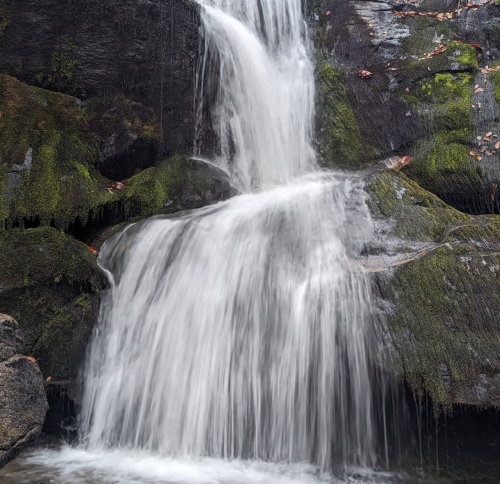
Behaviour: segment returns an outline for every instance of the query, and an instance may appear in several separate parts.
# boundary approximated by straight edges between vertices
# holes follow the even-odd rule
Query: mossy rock
[[[374,174],[367,183],[367,190],[369,194],[368,205],[375,219],[392,221],[390,236],[398,237],[406,240],[417,241],[441,242],[446,233],[457,225],[470,222],[472,218],[454,209],[446,204],[436,196],[422,188],[403,173],[392,170],[387,170]]]
[[[76,369],[83,356],[86,343],[96,319],[100,302],[100,293],[106,286],[106,278],[97,266],[96,258],[86,246],[54,228],[46,227],[27,230],[15,229],[0,234],[0,311],[11,315],[17,319],[25,334],[28,346],[26,352],[37,360],[45,378],[66,379],[75,376]]]
[[[346,80],[345,75],[342,71],[333,69],[327,61],[318,63],[316,73],[321,100],[322,112],[318,136],[319,152],[326,166],[338,166],[361,167],[376,156],[376,149],[364,142],[353,111],[348,101],[346,93]]]
[[[410,164],[403,168],[404,173],[417,182],[423,187],[454,206],[464,207],[475,199],[482,196],[483,186],[481,168],[475,157],[469,153],[475,149],[473,142],[475,128],[470,115],[472,97],[474,89],[474,76],[469,73],[453,73],[446,72],[421,80],[415,93],[419,109],[429,128],[430,136],[420,141],[413,147],[414,155]]]
[[[484,389],[484,382],[500,373],[500,216],[471,217],[452,208],[399,172],[385,171],[371,176],[367,183],[368,204],[376,222],[385,222],[388,227],[384,236],[390,238],[399,237],[401,247],[408,247],[408,256],[389,267],[378,270],[375,280],[381,297],[391,305],[388,320],[393,342],[401,363],[405,378],[417,394],[425,392],[432,398],[435,410],[448,409],[455,403],[482,405],[500,404]],[[420,242],[420,252],[416,252],[412,244],[403,241]]]
[[[159,162],[153,157],[155,165],[125,180],[120,189],[109,188],[117,184],[101,175],[97,168],[100,157],[99,143],[107,136],[111,134],[117,123],[126,127],[132,136],[154,146],[160,142],[159,129],[151,110],[119,96],[90,100],[84,111],[76,98],[27,85],[10,76],[0,75],[0,179],[3,183],[3,189],[0,193],[0,215],[5,223],[0,225],[0,230],[18,225],[23,227],[51,226],[64,231],[74,231],[76,226],[85,228],[87,224],[113,225],[127,220],[204,205],[207,201],[206,193],[215,184],[210,174],[201,169],[197,163],[188,161],[186,157],[177,155]],[[105,115],[114,112],[113,119],[106,124]],[[89,120],[99,137],[89,127]],[[221,198],[227,197],[229,193],[223,192]]]

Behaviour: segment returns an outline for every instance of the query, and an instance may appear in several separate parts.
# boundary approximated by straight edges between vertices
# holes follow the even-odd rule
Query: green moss
[[[453,204],[456,197],[472,197],[481,187],[481,167],[470,153],[473,148],[473,124],[470,114],[471,104],[474,87],[474,76],[468,73],[441,73],[421,81],[420,101],[427,109],[421,108],[421,111],[427,111],[431,128],[436,134],[432,133],[428,139],[419,141],[414,148],[416,155],[410,164],[404,168],[404,172],[426,189]]]
[[[437,242],[441,242],[447,231],[456,225],[471,221],[470,217],[452,208],[400,172],[388,170],[373,176],[367,186],[367,191],[369,195],[368,204],[374,217],[386,220],[391,219],[395,224],[392,230],[393,235],[409,240],[425,240]]]
[[[474,75],[478,69],[478,64],[476,48],[470,45],[458,43],[454,41],[449,42],[445,52],[434,56],[429,59],[421,59],[426,55],[433,52],[437,45],[432,42],[435,30],[430,36],[430,30],[425,36],[425,41],[414,43],[416,33],[406,39],[404,44],[407,52],[411,54],[406,64],[405,70],[407,74],[415,79],[422,79],[431,77],[437,73],[458,72],[472,72]],[[446,34],[445,38],[452,35],[451,31]]]
[[[54,50],[51,56],[47,70],[36,75],[35,79],[43,88],[81,97],[85,97],[85,91],[81,77],[81,72],[83,67],[82,63],[78,59],[78,49],[71,39],[66,39],[65,43],[56,45]]]
[[[464,386],[478,384],[480,374],[492,375],[500,372],[500,320],[497,315],[500,304],[500,281],[498,268],[500,261],[498,255],[480,253],[473,245],[457,246],[448,245],[441,247],[424,257],[406,264],[397,269],[387,295],[396,308],[389,320],[397,349],[402,359],[406,377],[414,390],[425,389],[431,397],[437,410],[441,407],[449,409],[453,400],[458,401]],[[449,376],[448,389],[444,383]]]
[[[89,132],[84,113],[72,97],[28,86],[8,76],[0,75],[0,159],[4,171],[3,178],[2,202],[4,209],[4,220],[10,225],[15,222],[34,221],[39,220],[42,225],[53,225],[64,230],[77,218],[87,222],[90,213],[111,200],[111,196],[105,189],[107,180],[100,176],[95,167],[99,153],[97,137]]]
[[[184,157],[178,155],[162,161],[158,166],[147,169],[130,179],[125,181],[126,187],[121,190],[113,192],[119,201],[127,219],[142,218],[157,214],[176,211],[182,205],[184,192],[188,189],[201,194],[209,188],[206,180],[199,176],[197,170],[188,163]]]
[[[320,93],[322,97],[323,113],[319,135],[319,143],[320,153],[327,164],[358,166],[376,156],[376,150],[362,141],[361,133],[352,109],[349,104],[345,90],[345,80],[344,73],[333,69],[328,62],[320,62],[317,67],[317,75]]]
[[[98,268],[94,256],[87,247],[53,228],[45,228],[25,230],[16,229],[0,234],[0,284],[2,288],[0,295],[0,310],[12,315],[19,321],[28,339],[28,353],[39,361],[44,377],[69,378],[73,363],[70,355],[74,355],[78,346],[88,333],[93,325],[100,298],[100,292],[105,286],[105,278]]]
[[[3,0],[0,0],[0,47],[1,47],[3,36],[5,31],[10,24],[11,19],[9,11],[7,9]]]
[[[490,74],[490,79],[492,80],[494,88],[495,94],[495,99],[498,105],[499,103],[500,105],[500,72],[495,72]],[[499,61],[492,63],[491,67],[494,68],[498,67],[500,65],[500,61]]]

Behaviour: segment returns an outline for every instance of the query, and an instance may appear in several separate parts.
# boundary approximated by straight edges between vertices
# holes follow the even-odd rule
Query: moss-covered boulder
[[[500,405],[500,393],[498,385],[500,378],[500,216],[469,216],[455,210],[410,180],[403,174],[391,171],[374,174],[368,182],[369,202],[382,243],[375,270],[378,290],[383,299],[389,302],[388,321],[393,342],[404,376],[416,392],[426,391],[432,399],[436,409],[449,408],[455,403],[481,406]]]
[[[177,155],[167,159],[157,158],[156,146],[160,143],[160,135],[152,110],[121,97],[92,99],[84,106],[74,97],[26,85],[12,77],[0,74],[0,181],[4,187],[0,194],[0,215],[6,228],[19,225],[23,227],[52,226],[62,230],[81,233],[87,225],[110,225],[139,217],[197,207],[229,197],[229,180],[226,174],[209,164]],[[139,171],[119,183],[102,175],[98,168],[105,163],[112,173],[124,175]],[[142,163],[131,153],[143,147]],[[135,162],[127,164],[127,159]]]
[[[495,213],[499,212],[500,151],[494,147],[499,140],[500,106],[495,98],[497,77],[486,69],[500,60],[500,37],[497,22],[499,5],[491,3],[486,4],[457,6],[444,0],[431,0],[417,4],[383,0],[376,2],[361,2],[354,0],[312,0],[310,4],[316,27],[316,50],[319,61],[320,109],[319,129],[320,151],[330,164],[353,165],[349,158],[351,152],[360,160],[381,159],[393,156],[411,156],[411,162],[404,170],[408,176],[452,206],[470,214]],[[372,77],[358,76],[360,69],[372,72]]]
[[[53,228],[46,227],[26,230],[16,229],[0,233],[0,310],[16,318],[24,331],[26,342],[26,353],[36,359],[45,378],[66,379],[73,376],[83,356],[87,339],[96,320],[100,301],[100,293],[106,286],[106,278],[96,264],[96,256],[83,244]]]

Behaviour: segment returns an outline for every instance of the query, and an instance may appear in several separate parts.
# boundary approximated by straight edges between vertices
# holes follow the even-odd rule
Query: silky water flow
[[[318,170],[313,146],[314,90],[314,66],[301,0],[201,0],[204,50],[198,74],[199,112],[203,112],[203,91],[217,92],[208,109],[219,141],[217,163],[228,171],[240,195],[217,205],[169,217],[157,217],[132,225],[105,244],[98,262],[108,272],[112,287],[105,296],[85,367],[83,404],[80,421],[81,445],[57,452],[44,451],[27,458],[33,466],[51,460],[56,476],[70,475],[76,483],[90,475],[99,482],[247,482],[310,481],[314,475],[376,466],[387,442],[378,425],[381,401],[380,346],[373,325],[370,279],[359,263],[361,249],[373,234],[361,181]]]

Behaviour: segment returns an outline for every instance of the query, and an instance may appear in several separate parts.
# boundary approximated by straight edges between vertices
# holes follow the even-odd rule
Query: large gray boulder
[[[0,468],[4,466],[37,438],[42,429],[48,407],[45,394],[42,374],[34,359],[20,354],[23,350],[24,340],[20,325],[11,317],[0,313]]]

